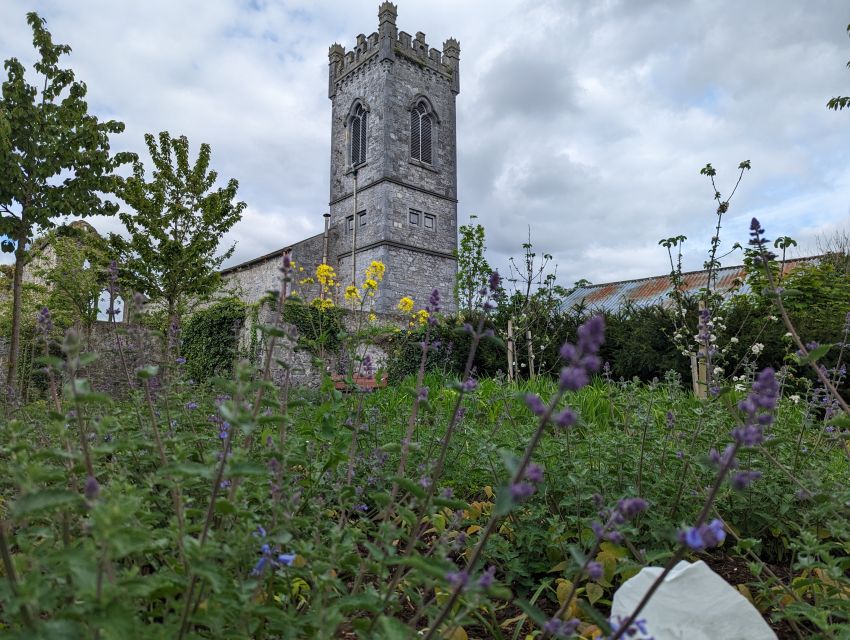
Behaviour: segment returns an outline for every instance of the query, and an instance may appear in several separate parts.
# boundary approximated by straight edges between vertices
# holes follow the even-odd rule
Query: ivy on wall
[[[307,304],[298,298],[288,298],[285,303],[283,309],[283,321],[296,327],[298,331],[298,343],[315,355],[334,353],[339,349],[341,343],[340,336],[344,329],[342,319],[345,311],[337,307],[331,307],[323,309],[311,304]]]
[[[206,308],[197,311],[191,315],[182,330],[182,354],[186,359],[186,371],[190,378],[198,382],[203,382],[214,376],[227,376],[231,374],[239,345],[239,335],[248,314],[248,308],[245,303],[235,298],[228,298],[219,301]]]

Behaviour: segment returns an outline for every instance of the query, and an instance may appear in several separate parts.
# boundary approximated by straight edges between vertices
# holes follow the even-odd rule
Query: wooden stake
[[[507,348],[508,370],[508,380],[512,382],[515,374],[514,369],[515,356],[514,355],[514,348],[513,325],[512,320],[508,320],[507,327]]]

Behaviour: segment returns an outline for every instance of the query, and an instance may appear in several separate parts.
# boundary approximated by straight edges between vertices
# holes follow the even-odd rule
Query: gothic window
[[[411,110],[411,158],[428,164],[432,164],[432,157],[434,120],[433,116],[429,111],[427,104],[424,100],[420,100]]]
[[[349,118],[349,132],[350,154],[351,165],[356,166],[366,161],[367,121],[368,112],[364,108],[362,104],[358,102],[354,107]]]

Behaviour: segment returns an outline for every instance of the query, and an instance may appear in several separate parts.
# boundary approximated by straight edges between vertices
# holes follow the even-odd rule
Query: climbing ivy
[[[182,333],[182,353],[186,360],[186,371],[189,377],[198,382],[202,382],[214,376],[227,376],[231,374],[239,343],[239,336],[248,312],[247,306],[240,299],[228,298],[219,301],[208,307],[195,312],[184,325]]]
[[[344,311],[336,306],[323,309],[295,297],[286,300],[283,310],[283,321],[293,325],[298,329],[298,343],[316,355],[333,352],[339,349],[340,343],[340,335],[344,328],[342,321]]]

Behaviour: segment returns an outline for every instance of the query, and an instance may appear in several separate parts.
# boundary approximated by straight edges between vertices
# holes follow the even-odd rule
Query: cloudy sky
[[[770,236],[790,235],[800,240],[799,254],[817,253],[817,237],[850,227],[850,113],[826,110],[829,97],[850,94],[850,42],[845,31],[850,15],[846,0],[646,0],[401,0],[397,26],[410,33],[423,30],[431,47],[454,35],[461,43],[461,92],[458,98],[459,219],[464,223],[474,213],[485,226],[491,263],[504,269],[510,255],[519,255],[529,227],[536,250],[553,254],[563,285],[583,277],[595,283],[665,273],[666,255],[657,240],[673,235],[686,234],[686,268],[700,268],[715,222],[712,188],[698,170],[710,161],[718,170],[718,186],[724,194],[733,185],[739,161],[752,162],[721,231],[725,248],[746,239],[749,219],[757,215]],[[88,85],[90,107],[98,116],[125,121],[127,132],[113,139],[113,147],[144,153],[143,133],[166,130],[212,146],[213,164],[222,178],[237,177],[247,212],[228,240],[238,242],[232,265],[320,231],[328,197],[330,103],[327,97],[327,47],[335,40],[350,49],[357,34],[376,31],[378,0],[147,0],[140,2],[105,0],[1,0],[0,5],[0,58],[34,59],[25,13],[33,9],[46,19],[55,41],[73,46],[67,62]],[[116,219],[95,221],[100,231],[119,231]],[[740,254],[732,254],[724,263],[740,263]]]

